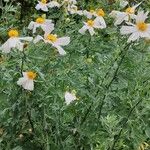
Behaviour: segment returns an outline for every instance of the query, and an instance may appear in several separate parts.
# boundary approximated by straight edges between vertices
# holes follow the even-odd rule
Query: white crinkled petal
[[[104,18],[102,17],[97,17],[94,21],[94,28],[102,28],[100,29],[106,28],[106,24]]]
[[[46,22],[46,23],[41,25],[41,27],[45,33],[46,34],[47,34],[51,33],[54,29],[54,24],[50,22]]]
[[[53,44],[64,46],[69,44],[70,42],[70,37],[60,37],[62,38],[58,38],[56,42]]]
[[[127,42],[129,43],[129,42],[137,40],[141,37],[140,36],[138,32],[135,32],[131,34]]]
[[[88,29],[86,25],[84,25],[80,30],[79,28],[79,33],[84,34],[85,34],[86,30]]]
[[[130,34],[136,32],[137,32],[137,31],[136,27],[132,26],[122,26],[122,29],[121,27],[120,31],[122,35],[126,34]]]

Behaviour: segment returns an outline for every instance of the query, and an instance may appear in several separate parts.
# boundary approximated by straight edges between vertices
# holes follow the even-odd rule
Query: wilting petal
[[[65,92],[65,101],[68,106],[72,101],[73,101],[77,99],[76,96],[68,92]]]

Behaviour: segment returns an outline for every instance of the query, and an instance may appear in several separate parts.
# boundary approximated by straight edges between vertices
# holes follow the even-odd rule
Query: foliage
[[[60,36],[68,35],[71,39],[71,43],[65,47],[67,55],[63,56],[59,56],[54,48],[42,42],[35,44],[31,43],[27,45],[23,53],[15,49],[8,54],[1,53],[0,64],[0,105],[0,149],[5,150],[41,150],[60,149],[69,150],[73,149],[78,150],[122,150],[138,150],[141,144],[150,142],[150,75],[150,42],[144,39],[127,45],[127,38],[120,35],[119,28],[113,25],[113,19],[108,15],[112,10],[119,8],[119,3],[114,1],[110,2],[105,0],[97,1],[91,0],[87,1],[81,0],[78,4],[82,9],[103,8],[107,14],[105,18],[108,26],[105,30],[97,30],[97,34],[92,37],[87,33],[84,35],[79,34],[78,30],[82,27],[85,17],[76,15],[69,15],[64,13],[64,9],[51,9],[46,13],[46,17],[55,21],[55,32]],[[0,39],[1,44],[7,40],[7,31],[11,28],[15,28],[19,30],[21,35],[32,36],[32,32],[27,29],[28,23],[44,13],[34,9],[36,1],[13,1],[7,0],[1,8]],[[34,70],[37,74],[34,91],[30,92],[19,87],[16,83],[22,72],[27,70]],[[74,101],[70,105],[66,105],[64,99],[64,93],[68,90],[75,90],[77,94],[78,100]],[[140,7],[150,11],[150,5],[149,1],[144,1]]]

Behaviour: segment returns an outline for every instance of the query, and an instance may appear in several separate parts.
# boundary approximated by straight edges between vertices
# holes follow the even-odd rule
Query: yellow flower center
[[[141,31],[146,31],[148,27],[148,25],[147,24],[143,22],[140,22],[136,24],[138,29]]]
[[[88,20],[87,22],[88,26],[89,26],[93,27],[94,23],[94,21],[92,20]]]
[[[41,3],[46,4],[47,2],[47,0],[41,0]]]
[[[135,12],[135,10],[131,7],[129,7],[124,11],[129,14],[134,14]]]
[[[104,13],[103,9],[98,9],[97,12],[96,12],[98,16],[100,16],[104,17],[105,15],[105,11]]]
[[[18,31],[16,30],[10,30],[8,33],[9,37],[18,37],[19,35]]]
[[[28,78],[33,80],[34,79],[36,78],[36,73],[35,73],[31,71],[27,72],[27,74]]]
[[[36,23],[43,24],[45,21],[45,19],[41,17],[39,17],[36,19]]]
[[[50,35],[47,35],[46,39],[51,41],[52,42],[56,42],[57,38],[57,36],[52,34],[48,34]]]

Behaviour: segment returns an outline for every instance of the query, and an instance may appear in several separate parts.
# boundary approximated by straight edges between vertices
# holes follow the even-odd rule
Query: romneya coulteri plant
[[[146,150],[150,149],[150,48],[150,0],[40,0],[0,0],[0,14],[1,18],[0,23],[0,90],[0,150]]]

